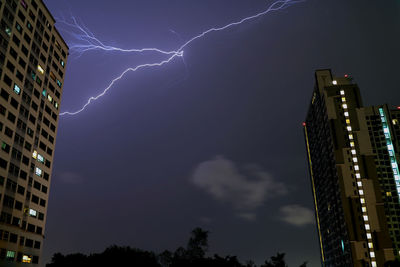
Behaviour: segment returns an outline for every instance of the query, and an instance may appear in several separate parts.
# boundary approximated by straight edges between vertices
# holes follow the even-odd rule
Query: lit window
[[[47,97],[49,102],[52,102],[53,100],[53,99],[49,94]]]
[[[356,150],[354,149],[352,149],[351,152],[354,156],[356,154]]]
[[[35,169],[35,173],[37,176],[41,176],[42,174],[42,170],[40,168],[36,167]]]
[[[398,120],[397,119],[393,119],[392,121],[393,125],[397,125],[398,124]]]
[[[350,142],[350,146],[353,147],[354,147],[354,142]]]
[[[357,157],[354,157],[352,158],[353,162],[358,162],[358,161]]]
[[[332,84],[337,85],[337,81],[335,79],[334,81],[333,79]]]
[[[7,252],[6,256],[7,260],[13,260],[15,257],[15,252],[13,251],[7,251]]]
[[[21,92],[21,91],[20,87],[16,84],[14,84],[14,92],[19,95]]]
[[[365,199],[364,198],[360,198],[360,201],[363,205],[365,203]]]
[[[343,109],[347,109],[347,104],[344,104],[342,105]]]
[[[364,214],[367,210],[366,209],[366,207],[362,207],[362,211]]]
[[[372,267],[377,267],[377,265],[376,261],[372,261],[371,264]]]
[[[54,106],[57,110],[59,106],[57,102],[54,102]]]
[[[369,248],[373,248],[373,243],[371,242],[369,242],[368,245]]]
[[[65,63],[62,59],[60,62],[63,68],[65,65]]]
[[[368,216],[366,215],[363,216],[364,221],[368,221]]]
[[[42,163],[44,163],[44,157],[42,155],[38,154],[37,156],[37,160]]]
[[[345,93],[344,90],[341,90],[340,93],[342,95],[346,94]]]
[[[350,131],[352,130],[352,127],[351,126],[347,126],[347,130]]]
[[[5,31],[10,37],[11,33],[11,29],[8,27],[6,27]]]
[[[38,68],[38,71],[42,74],[44,74],[44,69],[40,66],[42,65],[38,65],[37,70]]]
[[[341,98],[342,102],[346,102],[346,98],[344,97]]]
[[[36,217],[37,215],[37,211],[32,209],[29,209],[29,215],[32,217]]]
[[[42,94],[45,98],[47,95],[47,93],[45,89],[42,91]]]
[[[374,252],[370,252],[370,256],[371,258],[375,258],[375,253]]]
[[[359,194],[361,195],[365,195],[364,194],[363,190],[359,190]]]
[[[37,159],[37,156],[38,154],[36,150],[34,150],[32,154],[32,157],[35,159]]]
[[[367,235],[367,239],[372,239],[372,235],[369,233],[365,234]]]
[[[360,182],[357,182],[357,185],[360,187],[362,187],[362,182],[358,181]]]
[[[349,116],[349,114],[346,110],[346,112],[344,112],[344,116],[347,117]]]
[[[393,195],[390,193],[392,192],[386,192],[386,196],[388,196],[388,197]]]
[[[348,119],[346,119],[346,124],[350,124],[350,120]]]
[[[355,165],[354,168],[354,169],[358,171],[359,169],[359,165]]]
[[[27,255],[23,255],[22,262],[25,263],[32,263],[32,257]]]
[[[361,178],[359,173],[356,173],[356,178]]]
[[[57,85],[61,88],[62,84],[57,78],[57,82],[56,80]]]
[[[349,139],[352,140],[353,140],[353,135],[351,134],[349,134]]]

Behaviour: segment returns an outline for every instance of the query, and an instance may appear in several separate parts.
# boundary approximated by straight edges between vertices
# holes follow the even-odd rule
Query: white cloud
[[[240,170],[233,162],[221,156],[218,156],[211,160],[200,163],[195,169],[192,177],[192,181],[195,185],[209,193],[216,199],[222,202],[231,204],[238,211],[238,216],[250,220],[255,220],[254,210],[264,203],[265,199],[273,197],[287,194],[286,186],[282,183],[275,181],[270,175],[255,164],[242,166]]]
[[[280,219],[285,222],[296,226],[303,226],[309,224],[314,224],[315,220],[314,217],[314,213],[311,209],[304,207],[300,205],[288,205],[280,208]]]

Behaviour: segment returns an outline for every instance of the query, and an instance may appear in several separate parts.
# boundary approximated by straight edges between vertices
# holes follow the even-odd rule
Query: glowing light
[[[335,80],[333,80],[332,83],[333,85],[337,85],[337,81]]]
[[[304,122],[303,121],[302,126],[306,126],[306,123]]]
[[[348,75],[346,74],[343,76],[346,78],[348,78]]]
[[[142,64],[135,67],[128,68],[110,82],[108,86],[98,95],[90,97],[80,110],[72,112],[67,111],[60,113],[61,116],[66,115],[75,115],[81,112],[94,101],[100,98],[106,94],[116,82],[123,78],[128,72],[134,72],[144,68],[156,67],[160,67],[170,62],[177,57],[183,57],[185,48],[193,42],[213,32],[223,31],[227,29],[261,17],[273,11],[276,11],[284,9],[290,6],[305,1],[303,0],[280,0],[272,3],[266,10],[251,16],[249,16],[235,22],[230,23],[220,27],[213,27],[193,37],[187,41],[176,50],[168,51],[156,48],[128,49],[124,49],[107,45],[101,41],[91,32],[85,27],[79,25],[75,18],[72,18],[73,23],[69,23],[65,21],[59,21],[63,24],[75,28],[79,33],[74,36],[85,43],[84,44],[72,45],[70,47],[71,51],[75,51],[81,54],[88,51],[93,50],[113,51],[130,53],[133,52],[137,53],[148,52],[156,52],[161,54],[168,55],[168,58],[159,62]],[[61,83],[59,85],[61,88]]]
[[[38,65],[38,67],[37,67],[39,72],[42,74],[44,74],[44,69],[40,66],[42,65]]]

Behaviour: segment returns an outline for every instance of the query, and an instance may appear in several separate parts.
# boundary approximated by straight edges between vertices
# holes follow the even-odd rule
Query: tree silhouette
[[[186,247],[179,247],[173,252],[166,250],[157,255],[153,252],[128,247],[112,246],[108,247],[104,252],[92,254],[88,256],[80,253],[70,254],[65,256],[60,253],[54,254],[51,261],[46,267],[100,267],[104,266],[149,267],[257,267],[253,261],[248,261],[243,265],[236,256],[227,256],[223,257],[216,254],[211,257],[206,256],[208,249],[208,238],[209,232],[199,228],[192,229],[192,231]],[[260,267],[287,267],[284,257],[285,253],[277,253],[277,256],[272,256],[270,260],[266,260]],[[307,267],[305,263],[299,267]]]

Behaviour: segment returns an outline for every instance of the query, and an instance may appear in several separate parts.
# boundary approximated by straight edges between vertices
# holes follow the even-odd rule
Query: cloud
[[[315,224],[314,213],[311,209],[302,206],[300,205],[288,205],[280,208],[280,219],[285,222],[296,226],[303,226],[309,224]]]
[[[237,210],[239,216],[248,220],[255,220],[254,210],[264,203],[265,199],[287,194],[287,189],[284,184],[276,181],[266,172],[262,168],[255,164],[244,165],[240,169],[231,161],[221,156],[214,157],[214,159],[200,163],[195,169],[192,178],[192,182],[198,187],[204,190],[219,201],[230,204],[233,208]]]

